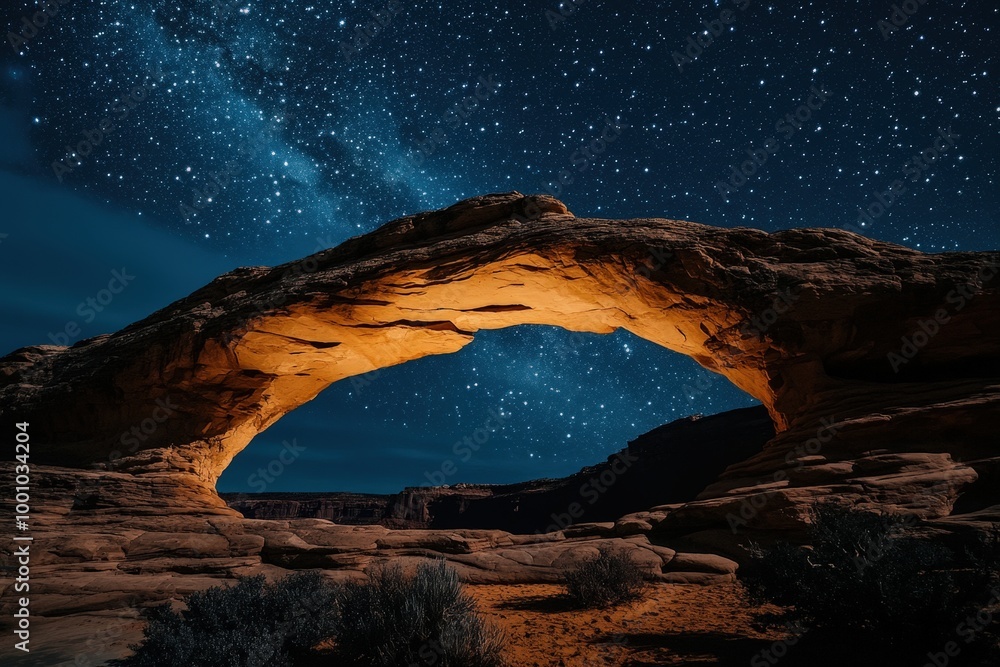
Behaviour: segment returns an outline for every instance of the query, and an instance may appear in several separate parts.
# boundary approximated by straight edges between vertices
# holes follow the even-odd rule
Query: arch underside
[[[747,229],[723,229],[665,219],[611,220],[577,218],[555,199],[511,194],[479,197],[444,210],[403,218],[339,246],[285,266],[237,270],[122,331],[66,348],[43,346],[21,350],[0,361],[7,377],[0,393],[23,414],[35,414],[49,444],[42,462],[140,473],[190,472],[210,484],[256,435],[336,381],[430,355],[455,352],[472,341],[476,331],[526,324],[551,325],[582,332],[609,333],[619,328],[690,357],[764,403],[780,434],[811,427],[838,394],[871,406],[881,394],[897,396],[901,380],[918,381],[921,369],[938,374],[956,359],[997,359],[997,289],[983,282],[983,268],[996,264],[996,254],[933,256],[837,230],[795,230],[773,234]],[[920,359],[889,383],[859,378],[881,367],[913,324],[934,311],[957,285],[979,284],[977,295],[921,352]],[[166,403],[171,413],[137,443],[122,436]],[[972,331],[980,333],[973,349],[967,344]]]
[[[921,516],[936,533],[987,531],[1000,520],[1000,459],[995,438],[1000,412],[1000,302],[995,280],[1000,253],[929,255],[837,230],[794,230],[772,234],[668,220],[603,220],[574,217],[558,200],[509,194],[479,197],[440,211],[402,218],[364,236],[286,266],[239,269],[115,334],[89,339],[69,348],[45,345],[23,348],[0,359],[0,418],[31,424],[32,576],[43,585],[33,593],[32,613],[74,627],[82,610],[127,613],[139,602],[157,603],[249,575],[322,567],[332,577],[354,578],[383,562],[411,567],[429,557],[446,559],[464,580],[479,583],[554,582],[601,546],[623,550],[657,580],[684,583],[732,581],[746,541],[800,534],[816,501],[829,501]],[[766,406],[778,432],[756,455],[726,468],[690,502],[634,509],[614,523],[577,525],[552,533],[515,536],[500,530],[391,530],[381,525],[343,526],[315,519],[252,521],[226,505],[214,489],[219,474],[258,433],[338,380],[433,354],[452,353],[471,342],[477,330],[539,323],[600,334],[623,328],[722,374]],[[669,439],[656,445],[656,464],[636,466],[645,485],[669,486],[658,470],[691,476],[683,445]],[[708,420],[699,420],[687,446],[700,446]],[[926,330],[944,307],[948,320],[931,336]],[[0,468],[14,474],[13,446]],[[729,445],[724,431],[705,447]]]

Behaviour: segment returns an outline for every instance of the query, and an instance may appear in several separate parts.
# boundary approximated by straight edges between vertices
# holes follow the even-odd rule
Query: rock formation
[[[318,518],[345,525],[384,525],[386,510],[395,497],[391,495],[338,492],[331,493],[309,492],[268,492],[264,493],[220,493],[220,497],[231,507],[248,519],[272,519]],[[429,528],[425,524],[408,527]]]
[[[441,487],[411,487],[392,495],[341,493],[304,493],[220,494],[227,504],[248,518],[267,519],[322,518],[341,524],[360,525],[376,524],[392,528],[427,529],[492,529],[524,534],[555,531],[568,521],[562,516],[574,502],[581,507],[572,523],[612,522],[625,515],[659,505],[691,501],[730,466],[758,453],[775,432],[765,409],[755,406],[708,417],[690,416],[659,427],[629,442],[627,447],[604,461],[565,478],[536,480],[509,484],[459,484]]]
[[[1000,464],[995,429],[1000,413],[1000,253],[927,254],[836,229],[798,229],[775,233],[658,219],[614,220],[578,218],[553,198],[512,193],[473,198],[444,210],[410,216],[291,265],[237,270],[119,332],[83,341],[69,348],[34,345],[0,358],[0,419],[31,422],[35,487],[32,492],[37,614],[97,613],[183,593],[238,574],[316,566],[350,577],[379,559],[410,560],[444,554],[471,581],[550,580],[606,540],[628,549],[656,576],[681,582],[731,578],[736,559],[745,536],[800,529],[810,504],[823,499],[916,513],[936,529],[973,530],[998,517]],[[546,535],[519,536],[499,531],[392,531],[380,526],[337,526],[322,520],[253,521],[228,508],[213,489],[219,474],[254,436],[337,380],[433,354],[452,353],[472,341],[477,330],[541,323],[602,334],[621,328],[690,357],[762,401],[777,433],[759,452],[726,470],[691,501],[655,506],[611,522],[580,525]]]
[[[210,484],[255,435],[335,381],[428,355],[454,352],[472,341],[476,331],[522,324],[546,324],[604,334],[620,328],[693,358],[765,403],[780,432],[824,412],[816,403],[868,388],[875,403],[882,389],[930,379],[943,383],[971,380],[1000,353],[996,288],[985,280],[996,274],[996,255],[959,253],[934,256],[838,230],[792,230],[773,234],[747,229],[718,229],[681,221],[643,219],[618,221],[574,217],[555,199],[514,194],[479,197],[440,211],[407,217],[291,265],[237,270],[116,334],[89,339],[66,349],[47,345],[22,349],[2,359],[4,409],[36,424],[36,438],[48,443],[37,462],[84,467],[100,464],[130,472],[188,471]],[[944,308],[951,319],[897,374],[886,357]],[[965,287],[971,295],[960,309],[949,296]],[[168,415],[151,433],[141,432],[145,421]]]

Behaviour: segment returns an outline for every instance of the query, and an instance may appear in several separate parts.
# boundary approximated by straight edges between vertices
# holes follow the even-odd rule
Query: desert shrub
[[[752,600],[792,607],[786,612],[804,627],[896,645],[922,645],[954,634],[957,624],[989,603],[990,587],[996,580],[999,548],[986,541],[962,552],[928,540],[914,537],[906,519],[825,504],[815,507],[807,548],[781,542],[767,549],[752,545],[750,562],[740,569],[740,576]]]
[[[114,663],[120,667],[279,667],[292,665],[307,654],[318,642],[332,634],[336,624],[336,588],[315,573],[296,573],[269,585],[262,576],[247,578],[230,587],[215,587],[193,594],[186,599],[187,608],[179,613],[171,610],[169,604],[154,608],[149,613],[143,643],[132,647],[134,655]]]
[[[597,557],[587,560],[565,575],[565,584],[568,595],[578,606],[590,608],[611,606],[638,598],[645,584],[641,569],[633,562],[627,553],[602,546]]]
[[[371,572],[368,581],[347,583],[341,590],[339,596],[340,622],[336,636],[336,656],[343,663],[376,667],[405,667],[409,665],[434,665],[440,667],[501,667],[504,663],[501,653],[504,643],[503,635],[477,612],[474,601],[464,592],[455,571],[442,562],[421,565],[412,577],[406,577],[398,567],[386,567]]]

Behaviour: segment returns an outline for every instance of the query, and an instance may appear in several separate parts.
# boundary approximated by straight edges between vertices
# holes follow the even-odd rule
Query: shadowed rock
[[[65,347],[27,347],[0,358],[0,419],[31,422],[34,474],[33,565],[38,568],[38,614],[87,613],[169,598],[237,575],[318,566],[344,576],[356,576],[378,559],[410,563],[442,554],[470,581],[550,581],[605,540],[626,548],[655,576],[679,582],[730,579],[736,563],[711,553],[734,555],[747,534],[800,530],[808,507],[820,499],[915,513],[938,529],[977,530],[998,519],[996,424],[1000,422],[1000,292],[996,278],[1000,253],[924,253],[834,229],[802,229],[773,233],[660,219],[608,220],[576,217],[554,198],[510,193],[477,197],[440,211],[410,216],[290,265],[239,269],[119,332]],[[477,330],[540,323],[602,334],[622,329],[694,359],[763,402],[777,433],[756,454],[727,468],[694,499],[647,508],[611,523],[593,523],[546,535],[519,536],[500,531],[392,531],[380,526],[338,526],[322,520],[253,521],[228,508],[213,489],[220,474],[253,437],[336,381],[429,355],[455,352],[472,341]]]
[[[816,414],[818,401],[853,394],[858,401],[875,400],[884,389],[904,391],[903,380],[949,382],[978,377],[999,352],[997,288],[984,282],[995,274],[998,255],[963,253],[930,255],[838,230],[794,230],[772,234],[750,229],[719,229],[688,222],[658,219],[608,220],[575,217],[556,199],[514,193],[473,198],[444,210],[401,218],[367,234],[287,266],[240,269],[116,334],[86,340],[68,349],[48,345],[22,349],[0,360],[2,413],[35,422],[35,437],[48,443],[38,454],[40,463],[86,467],[113,462],[119,471],[188,471],[211,483],[255,435],[335,381],[429,355],[453,352],[472,342],[475,331],[524,324],[546,324],[605,334],[619,328],[691,357],[765,403],[780,432]],[[896,375],[887,358],[924,318],[951,307],[951,321]],[[978,292],[958,310],[948,297],[965,285]],[[171,411],[153,432],[123,438],[129,431]]]

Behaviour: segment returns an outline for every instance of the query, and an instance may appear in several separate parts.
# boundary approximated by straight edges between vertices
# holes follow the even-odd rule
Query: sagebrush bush
[[[187,608],[179,613],[171,610],[169,604],[154,608],[149,613],[142,644],[131,647],[135,654],[114,664],[124,667],[286,667],[305,657],[316,644],[334,633],[337,623],[336,588],[316,573],[295,573],[269,585],[262,575],[245,579],[230,587],[215,587],[190,595],[186,601]]]
[[[998,555],[997,540],[989,540],[959,553],[939,543],[914,537],[907,519],[846,508],[832,504],[820,504],[814,510],[808,546],[802,547],[780,542],[768,549],[751,545],[751,560],[738,572],[753,602],[769,602],[790,607],[787,614],[806,627],[897,645],[938,640],[954,634],[957,624],[986,605],[991,597],[990,587],[996,582]]]
[[[565,575],[565,584],[568,595],[578,606],[591,608],[612,606],[638,598],[646,584],[641,570],[626,553],[602,546],[597,556],[582,563]]]
[[[371,572],[368,581],[347,583],[338,593],[340,621],[335,642],[335,653],[342,663],[378,667],[406,667],[410,665],[434,665],[438,667],[501,667],[504,663],[501,653],[504,645],[503,634],[477,612],[474,601],[464,592],[455,571],[441,562],[419,566],[414,576],[406,577],[398,567],[386,567]]]

